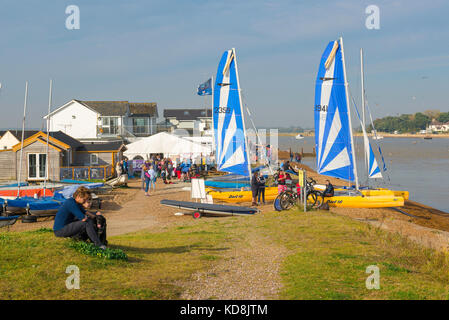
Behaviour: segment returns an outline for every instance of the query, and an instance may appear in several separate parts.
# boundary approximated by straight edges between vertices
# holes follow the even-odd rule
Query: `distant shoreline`
[[[449,138],[449,134],[413,134],[409,133],[399,134],[394,134],[388,133],[378,132],[378,136],[386,137],[399,138],[422,138],[426,137],[439,138]],[[297,133],[278,133],[278,136],[289,136],[294,137],[299,134]],[[314,133],[300,133],[302,136],[307,137],[314,137]],[[362,136],[362,133],[355,133],[354,136]],[[372,136],[372,134],[368,134],[368,136]]]

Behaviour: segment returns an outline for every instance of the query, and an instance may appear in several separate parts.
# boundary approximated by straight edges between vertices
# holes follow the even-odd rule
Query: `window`
[[[184,111],[184,115],[187,116],[189,115],[189,111]]]
[[[98,165],[98,154],[90,154],[90,164],[93,165]]]
[[[119,132],[118,127],[118,117],[102,117],[102,123],[101,127],[102,131],[100,131],[104,134],[116,134]]]
[[[133,123],[133,133],[136,134],[144,134],[149,133],[149,118],[134,118],[132,119]]]
[[[45,179],[47,175],[47,155],[45,154],[28,154],[28,179]]]

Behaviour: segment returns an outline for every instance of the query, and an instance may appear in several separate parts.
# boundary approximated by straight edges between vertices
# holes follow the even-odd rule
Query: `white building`
[[[126,138],[132,140],[132,138],[148,136],[156,133],[157,103],[131,103],[127,101],[83,101],[73,99],[44,117],[44,119],[50,118],[50,131],[61,131],[74,138],[83,141],[114,140]]]
[[[435,119],[434,118],[429,126],[429,130],[432,132],[449,132],[449,121],[445,123],[442,123],[438,121]]]
[[[206,108],[190,108],[188,109],[185,108],[181,109],[164,109],[164,117],[168,123],[172,124],[172,132],[178,131],[178,132],[183,130],[191,135],[195,132],[196,134],[202,136],[212,136],[213,125],[212,120],[212,111],[210,108],[204,109]]]
[[[8,150],[12,149],[12,147],[20,142],[21,142],[22,136],[22,131],[20,130],[9,130],[1,132],[0,143],[0,150]],[[40,131],[34,130],[25,130],[24,133],[24,139],[26,139]]]

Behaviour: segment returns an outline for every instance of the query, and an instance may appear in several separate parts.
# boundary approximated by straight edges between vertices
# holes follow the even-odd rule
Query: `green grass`
[[[160,232],[140,232],[109,238],[109,250],[99,252],[90,245],[68,239],[56,238],[49,228],[26,232],[0,232],[0,299],[179,299],[184,290],[183,285],[189,281],[196,272],[208,270],[221,261],[229,249],[248,247],[256,234],[260,240],[286,249],[288,254],[280,263],[283,288],[280,293],[280,299],[449,299],[449,255],[422,248],[407,241],[398,235],[381,231],[366,224],[323,211],[304,212],[293,210],[280,213],[266,213],[250,217],[192,220],[181,226],[168,227]],[[80,271],[80,290],[66,290],[65,283],[68,276],[65,272],[68,265],[77,265]],[[366,268],[371,265],[378,266],[380,271],[380,290],[367,290],[365,284],[367,277]]]
[[[289,213],[264,218],[264,223],[272,226],[269,230],[270,237],[290,249],[291,254],[284,261],[282,267],[282,275],[284,287],[280,296],[284,299],[448,299],[449,272],[447,255],[423,248],[405,240],[398,235],[384,232],[350,219],[320,211],[309,213],[290,211]],[[366,279],[372,273],[366,274],[366,268],[371,265],[379,266],[380,273],[380,289],[367,290],[365,283]]]

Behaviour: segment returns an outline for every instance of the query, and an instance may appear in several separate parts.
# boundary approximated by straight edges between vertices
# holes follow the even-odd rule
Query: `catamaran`
[[[246,130],[238,72],[235,48],[224,52],[219,63],[214,85],[213,95],[213,110],[214,140],[216,148],[216,156],[217,170],[231,174],[237,180],[231,181],[206,181],[205,184],[210,187],[212,182],[213,186],[222,187],[230,187],[237,188],[249,186],[251,171],[249,151],[246,136]],[[215,199],[230,202],[242,202],[251,201],[251,191],[247,190],[239,191],[210,191],[209,193]],[[273,200],[277,195],[277,188],[266,188],[266,200]]]
[[[360,187],[355,156],[348,89],[343,42],[342,37],[338,40],[331,41],[327,46],[321,58],[316,83],[314,112],[315,116],[315,126],[316,162],[317,172],[322,175],[334,177],[349,181],[355,181],[355,189],[349,188],[345,190],[337,188],[335,197],[326,197],[325,200],[330,206],[343,207],[371,208],[378,207],[395,207],[404,205],[404,196],[409,194],[403,191],[395,191],[384,189],[372,189]],[[362,126],[369,178],[381,178],[382,175],[367,136],[364,126]]]

